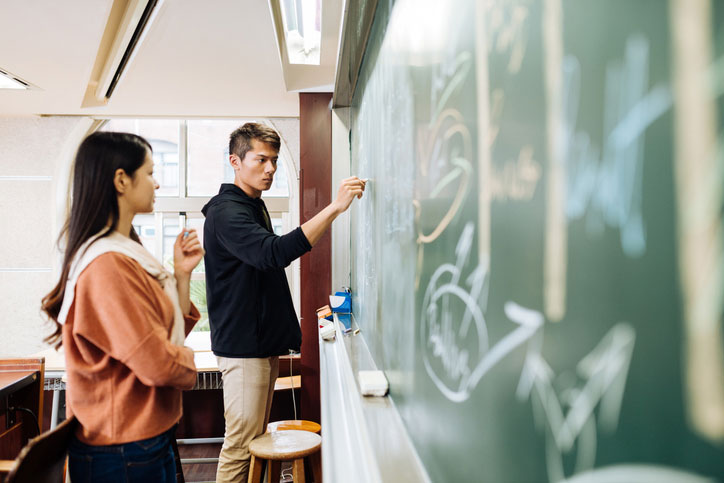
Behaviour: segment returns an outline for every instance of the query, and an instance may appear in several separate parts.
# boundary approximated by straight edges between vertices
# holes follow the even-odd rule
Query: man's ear
[[[240,169],[241,165],[241,160],[238,155],[234,154],[230,154],[229,159],[229,161],[234,170],[236,170]]]
[[[123,194],[127,190],[130,185],[130,179],[124,170],[119,168],[115,171],[113,183],[118,194]]]

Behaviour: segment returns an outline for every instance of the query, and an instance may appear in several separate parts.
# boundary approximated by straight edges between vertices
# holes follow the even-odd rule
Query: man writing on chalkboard
[[[271,406],[274,386],[278,373],[278,356],[300,350],[301,332],[284,269],[294,260],[310,250],[326,231],[337,216],[347,210],[354,198],[362,196],[366,183],[355,176],[342,181],[335,200],[302,226],[282,236],[275,235],[261,193],[270,188],[276,171],[280,139],[273,129],[257,123],[246,123],[230,135],[229,160],[235,175],[234,184],[222,184],[218,195],[214,196],[202,210],[205,217],[204,238],[207,299],[211,332],[211,347],[217,359],[223,382],[225,436],[217,471],[217,482],[247,481],[250,458],[248,446],[252,439],[265,431]]]

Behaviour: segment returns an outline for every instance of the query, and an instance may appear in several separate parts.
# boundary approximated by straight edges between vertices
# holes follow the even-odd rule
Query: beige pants
[[[222,375],[225,425],[225,436],[223,446],[220,453],[216,479],[217,483],[247,483],[250,462],[249,443],[257,436],[265,432],[270,412],[275,382],[278,375],[278,357],[248,359],[217,357],[218,366]]]

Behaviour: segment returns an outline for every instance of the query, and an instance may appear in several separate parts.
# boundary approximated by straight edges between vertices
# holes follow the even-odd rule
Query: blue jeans
[[[169,430],[152,438],[123,444],[113,445],[93,446],[82,443],[74,436],[69,446],[69,468],[70,478],[73,483],[124,483],[133,482],[176,483],[176,471],[175,460],[170,438],[174,437],[176,425]]]

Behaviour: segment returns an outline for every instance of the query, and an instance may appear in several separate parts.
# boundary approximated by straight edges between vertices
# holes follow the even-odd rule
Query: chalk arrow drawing
[[[441,392],[450,400],[456,402],[465,401],[483,377],[508,354],[534,336],[544,323],[542,313],[525,308],[513,302],[507,302],[504,307],[505,314],[516,327],[491,347],[484,313],[487,303],[488,277],[488,263],[485,259],[474,269],[463,284],[461,284],[462,272],[472,248],[474,229],[473,223],[467,223],[456,248],[456,264],[443,264],[434,272],[428,284],[423,301],[421,315],[421,337],[426,371]],[[464,314],[457,318],[453,314]],[[482,298],[482,308],[479,302]]]
[[[597,346],[576,365],[577,379],[557,377],[538,351],[531,351],[527,355],[518,391],[519,399],[534,394],[534,408],[536,419],[546,432],[546,457],[549,479],[554,482],[564,479],[563,456],[569,453],[577,446],[575,473],[588,470],[594,466],[597,437],[597,428],[594,412],[599,407],[599,426],[606,431],[613,432],[617,424],[635,341],[635,332],[632,326],[622,322],[613,326]]]

